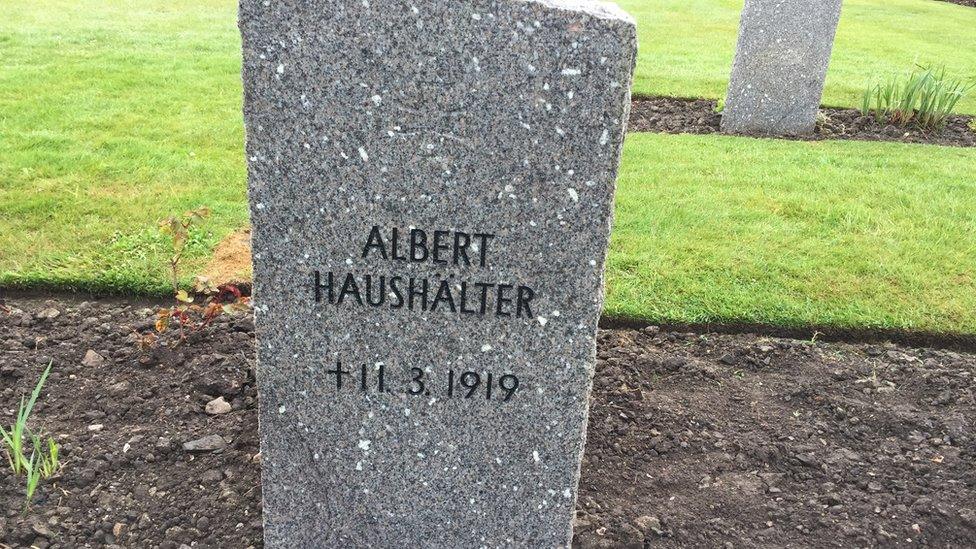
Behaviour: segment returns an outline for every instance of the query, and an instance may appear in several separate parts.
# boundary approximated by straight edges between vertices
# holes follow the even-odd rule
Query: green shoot
[[[862,96],[860,111],[862,116],[869,116],[871,111],[872,96],[876,88],[866,88]]]
[[[174,294],[180,302],[187,301],[187,294],[179,289],[179,269],[183,255],[189,242],[191,228],[202,223],[210,214],[209,208],[203,206],[193,210],[187,211],[181,216],[167,218],[159,223],[160,230],[164,234],[170,236],[172,242],[173,254],[169,259],[171,282]]]
[[[26,480],[26,493],[23,514],[26,515],[41,478],[41,468],[38,463],[39,459],[36,450],[32,452],[30,459],[27,461]]]
[[[42,459],[40,463],[41,472],[41,476],[46,479],[51,477],[59,471],[61,465],[59,459],[59,447],[52,437],[48,437],[47,442],[47,452],[42,454]],[[39,438],[35,440],[35,449],[41,447]]]
[[[17,428],[17,422],[8,433],[3,427],[0,427],[0,438],[2,438],[7,456],[9,465],[15,475],[21,473],[24,465],[22,457],[23,455],[23,443],[22,430]],[[23,398],[20,405],[23,409]]]
[[[46,452],[40,436],[31,432],[27,427],[27,422],[39,397],[45,382],[51,370],[52,363],[49,363],[32,392],[29,399],[22,398],[14,423],[8,431],[0,426],[0,433],[10,466],[15,475],[25,475],[26,500],[23,512],[26,514],[40,481],[51,477],[60,470],[59,447],[52,437],[48,437]],[[32,446],[30,457],[26,457],[25,443],[28,436]]]
[[[22,397],[15,421],[8,431],[0,426],[0,436],[3,440],[10,467],[15,475],[28,473],[27,467],[29,463],[25,455],[25,437],[27,430],[26,424],[51,369],[50,362],[26,403]]]

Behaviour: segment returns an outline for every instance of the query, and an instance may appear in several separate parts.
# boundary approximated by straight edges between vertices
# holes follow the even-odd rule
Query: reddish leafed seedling
[[[163,308],[157,311],[155,326],[157,333],[164,333],[175,324],[179,329],[181,342],[186,339],[188,331],[196,331],[205,327],[221,314],[231,314],[245,310],[249,307],[249,298],[245,297],[236,285],[230,284],[215,285],[205,276],[196,276],[190,289],[182,289],[179,284],[181,264],[193,229],[203,223],[210,215],[210,209],[203,206],[194,210],[188,211],[181,216],[168,218],[159,223],[162,232],[170,237],[172,242],[172,254],[168,259],[172,287],[176,303],[173,307]],[[155,334],[137,335],[139,348],[146,349],[155,345],[158,339]]]

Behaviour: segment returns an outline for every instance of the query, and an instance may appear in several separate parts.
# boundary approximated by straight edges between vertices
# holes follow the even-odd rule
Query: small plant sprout
[[[159,333],[165,332],[174,319],[180,328],[180,338],[182,342],[186,337],[185,327],[195,331],[205,328],[217,317],[222,314],[233,314],[249,309],[249,298],[245,297],[237,286],[230,284],[215,286],[206,277],[197,276],[192,287],[193,296],[183,290],[176,296],[178,303],[174,307],[160,309],[157,313],[156,328]],[[194,296],[202,296],[201,304],[194,303]]]
[[[160,227],[163,233],[172,237],[173,254],[168,260],[173,291],[176,303],[173,307],[158,309],[155,327],[158,333],[166,332],[175,320],[179,328],[181,341],[186,340],[186,329],[197,330],[204,328],[215,318],[223,313],[229,314],[249,308],[248,297],[243,297],[239,288],[233,284],[215,285],[205,276],[195,276],[192,287],[188,290],[179,287],[179,270],[190,236],[191,229],[200,224],[210,215],[210,210],[204,206],[190,211],[178,217],[171,217],[161,222]],[[137,336],[137,343],[142,350],[153,347],[158,341],[157,336]],[[202,299],[201,303],[196,303],[196,299]]]
[[[210,215],[210,210],[205,206],[185,212],[182,216],[169,217],[158,224],[162,233],[170,236],[173,250],[173,255],[168,259],[173,291],[177,298],[188,298],[185,291],[181,291],[179,287],[179,269],[190,238],[190,231],[192,227],[199,225]]]
[[[52,437],[47,438],[46,452],[40,436],[32,436],[33,447],[39,456],[37,466],[41,473],[41,478],[47,479],[53,476],[60,470],[59,451],[59,447]]]
[[[30,458],[27,462],[26,467],[25,481],[26,487],[25,505],[22,514],[26,515],[32,501],[38,485],[41,478],[42,472],[38,462],[40,461],[36,448],[32,453]]]
[[[13,424],[8,431],[0,426],[0,432],[7,456],[9,465],[15,475],[25,476],[26,500],[24,511],[26,514],[41,479],[48,479],[60,470],[59,447],[52,437],[47,438],[46,449],[42,441],[42,437],[31,432],[27,427],[27,423],[52,367],[50,362],[27,400],[22,398]],[[29,437],[32,448],[29,458],[26,454],[26,441]]]
[[[0,426],[0,436],[3,440],[10,467],[15,475],[26,474],[29,463],[25,453],[25,441],[28,434],[27,421],[39,396],[43,386],[51,370],[51,362],[42,374],[30,397],[27,401],[22,398],[14,422],[9,431]]]

